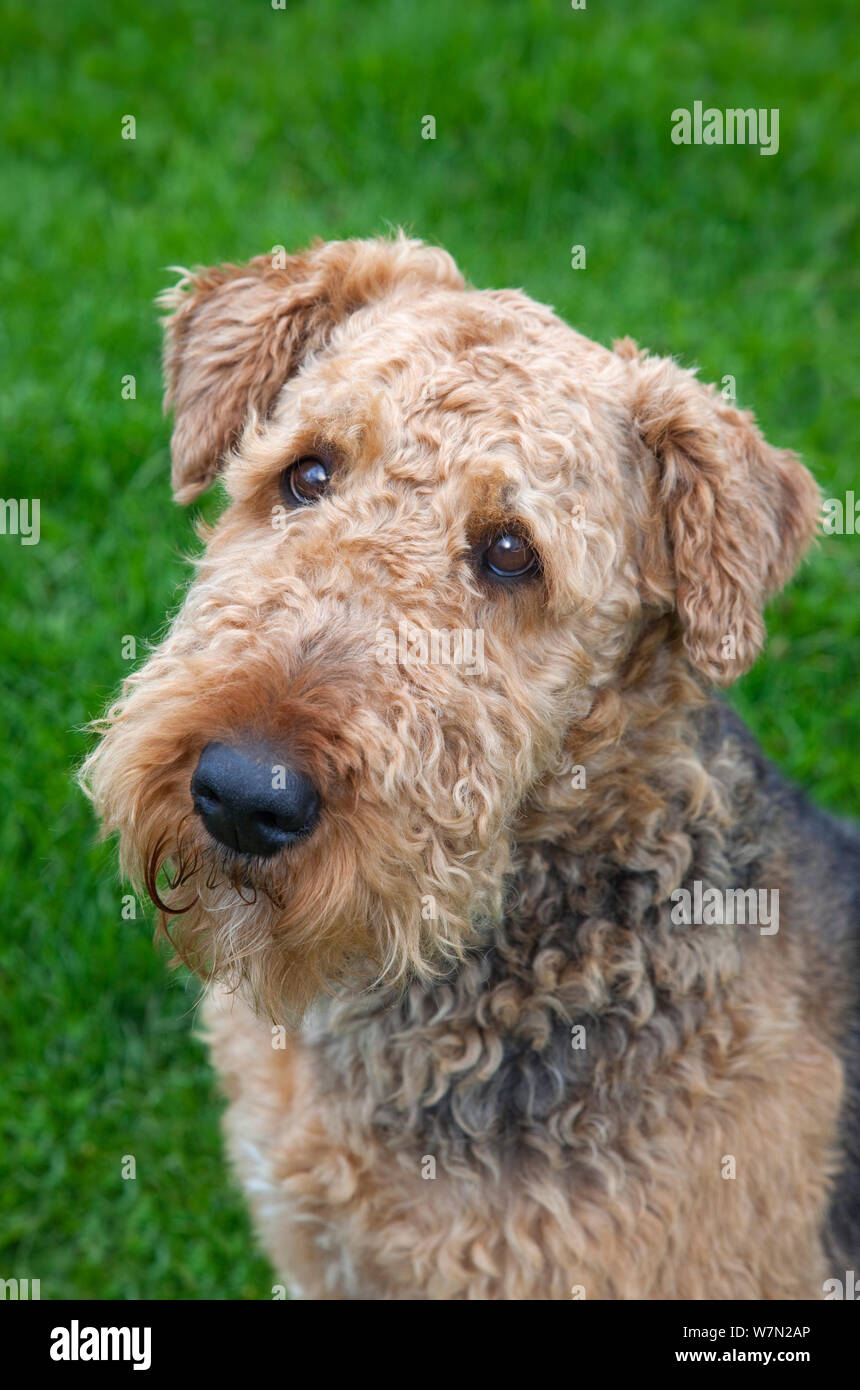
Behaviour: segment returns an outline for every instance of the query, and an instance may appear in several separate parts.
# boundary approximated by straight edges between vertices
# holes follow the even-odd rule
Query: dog
[[[178,957],[206,981],[206,1027],[228,1098],[226,1139],[264,1247],[293,1296],[315,1299],[818,1299],[860,1259],[859,837],[784,782],[715,690],[747,671],[764,644],[763,605],[792,575],[817,530],[820,494],[806,468],[692,372],[625,339],[605,349],[520,292],[470,289],[448,253],[400,235],[317,244],[302,253],[189,272],[163,298],[174,495],[188,504],[220,476],[229,504],[210,528],[181,612],[105,717],[81,777],[107,832],[119,832],[123,872],[151,895]]]

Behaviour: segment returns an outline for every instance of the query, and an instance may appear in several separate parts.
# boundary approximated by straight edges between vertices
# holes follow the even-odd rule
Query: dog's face
[[[648,683],[677,691],[696,677],[726,681],[749,665],[762,641],[762,603],[790,573],[814,526],[817,491],[796,460],[765,445],[752,425],[668,360],[643,358],[627,341],[611,353],[582,337],[519,293],[468,291],[449,256],[403,240],[333,243],[286,261],[195,274],[170,293],[166,357],[169,397],[175,408],[174,482],[181,501],[195,497],[222,467],[229,504],[210,533],[186,601],[166,640],[126,685],[84,774],[107,828],[121,831],[124,864],[172,914],[177,947],[196,969],[241,981],[272,1014],[303,1006],[328,983],[430,971],[461,954],[483,919],[499,913],[504,874],[520,827],[551,803],[556,820],[564,800],[559,769],[631,722],[631,701],[647,704]],[[170,865],[172,890],[155,886],[163,865]]]

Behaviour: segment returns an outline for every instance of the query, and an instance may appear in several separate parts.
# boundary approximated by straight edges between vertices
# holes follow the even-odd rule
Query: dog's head
[[[213,529],[173,628],[109,711],[84,775],[107,829],[121,831],[124,866],[173,914],[175,943],[196,970],[241,980],[272,1013],[303,1005],[331,981],[428,972],[461,955],[482,921],[498,914],[512,846],[537,806],[552,806],[543,830],[564,821],[559,756],[578,762],[708,682],[725,683],[748,667],[763,643],[763,602],[787,579],[814,530],[818,491],[794,456],[767,446],[752,422],[669,360],[644,356],[626,339],[611,352],[589,341],[520,293],[471,291],[447,253],[400,238],[319,245],[304,254],[189,274],[167,296],[166,379],[174,414],[173,473],[176,497],[190,502],[221,472],[229,503]],[[168,864],[172,888],[155,881]]]

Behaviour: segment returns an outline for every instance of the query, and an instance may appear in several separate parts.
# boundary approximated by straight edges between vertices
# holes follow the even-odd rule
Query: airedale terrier
[[[211,529],[179,617],[107,715],[83,776],[107,829],[120,831],[123,868],[150,892],[179,956],[209,983],[208,1030],[230,1102],[226,1135],[263,1244],[292,1293],[311,1298],[631,1299],[822,1298],[858,1263],[858,837],[788,788],[712,689],[747,670],[764,643],[763,604],[789,577],[816,531],[819,491],[794,454],[767,445],[752,420],[671,360],[645,354],[630,340],[599,347],[520,292],[470,289],[447,253],[400,237],[318,244],[306,252],[189,273],[165,297],[167,402],[174,407],[173,476],[177,499],[190,502],[222,472],[229,504]]]

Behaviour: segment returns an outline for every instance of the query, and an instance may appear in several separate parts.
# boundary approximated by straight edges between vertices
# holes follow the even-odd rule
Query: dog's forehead
[[[445,399],[452,381],[473,381],[476,394],[517,399],[537,391],[564,397],[577,382],[582,389],[599,386],[618,361],[611,352],[569,327],[549,308],[516,291],[445,291],[384,300],[351,316],[331,338],[325,357],[327,364],[366,380],[375,379],[390,385],[397,380],[406,395],[423,402]]]
[[[442,292],[391,299],[354,314],[334,331],[328,343],[284,390],[279,417],[333,439],[372,439],[378,454],[400,471],[408,454],[422,481],[435,481],[481,459],[514,462],[537,482],[545,473],[556,478],[560,471],[589,473],[612,457],[611,436],[618,426],[621,363],[615,355],[569,327],[549,309],[517,291]]]

